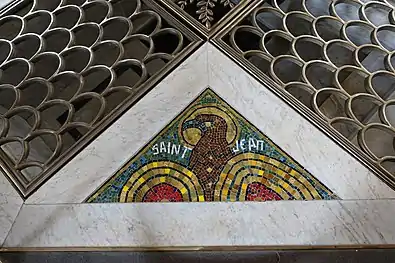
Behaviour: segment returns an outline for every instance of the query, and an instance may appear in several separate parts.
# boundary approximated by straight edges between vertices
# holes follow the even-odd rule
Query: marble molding
[[[26,204],[81,203],[122,165],[137,152],[196,97],[209,86],[226,101],[298,162],[342,199],[368,199],[395,198],[395,192],[382,182],[371,172],[266,88],[210,44],[205,44],[108,129],[29,198]]]
[[[2,8],[6,6],[8,4],[14,1],[15,0],[0,0],[0,8]]]
[[[115,246],[140,247],[168,247],[237,246],[302,245],[335,245],[395,244],[395,221],[393,217],[395,210],[395,200],[360,200],[358,201],[277,201],[273,202],[197,203],[104,204],[44,205],[24,205],[5,242],[4,247],[48,247]]]
[[[7,179],[0,170],[0,248],[3,243],[14,221],[17,216],[20,209],[23,203],[23,200]]]

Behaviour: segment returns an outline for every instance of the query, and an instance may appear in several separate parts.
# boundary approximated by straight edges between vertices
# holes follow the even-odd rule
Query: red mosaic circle
[[[154,186],[150,189],[146,194],[143,199],[143,202],[182,202],[183,200],[181,192],[175,187],[171,185],[165,183]]]
[[[247,188],[246,201],[271,201],[282,200],[282,198],[276,193],[272,190],[268,188],[264,185],[260,183],[256,182],[249,184]]]

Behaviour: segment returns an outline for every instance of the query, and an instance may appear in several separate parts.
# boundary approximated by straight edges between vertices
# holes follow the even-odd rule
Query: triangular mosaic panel
[[[183,202],[222,201],[259,201],[292,200],[338,199],[333,193],[248,121],[244,118],[209,88],[208,88],[156,136],[136,155],[90,197],[86,201],[94,203],[123,202]]]

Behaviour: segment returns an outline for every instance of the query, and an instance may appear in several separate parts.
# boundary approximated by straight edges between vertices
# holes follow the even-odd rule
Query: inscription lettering
[[[174,144],[170,142],[166,142],[168,143],[162,141],[162,142],[156,144],[152,146],[151,150],[153,155],[157,155],[163,153],[165,153],[173,155],[180,155],[180,153],[182,158],[185,158],[189,150],[190,152],[192,149],[178,144]]]
[[[247,139],[243,139],[236,141],[235,147],[231,150],[235,153],[242,152],[248,149],[250,151],[254,150],[263,151],[264,149],[264,141],[262,140],[257,140],[251,137]]]

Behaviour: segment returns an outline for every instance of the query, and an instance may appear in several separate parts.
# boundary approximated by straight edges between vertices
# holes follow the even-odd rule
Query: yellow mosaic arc
[[[119,201],[124,203],[129,202],[142,202],[147,192],[155,186],[164,183],[168,184],[179,190],[183,197],[183,201],[198,202],[204,201],[204,195],[203,190],[196,175],[188,169],[176,163],[168,161],[159,161],[150,163],[142,167],[134,173],[123,187],[122,190]]]
[[[245,201],[245,198],[248,185],[255,182],[261,183],[279,195],[284,200],[292,199],[301,200],[305,200],[322,199],[314,186],[302,175],[297,171],[272,158],[264,155],[253,153],[242,153],[229,160],[223,169],[218,182],[215,187],[215,201]]]

